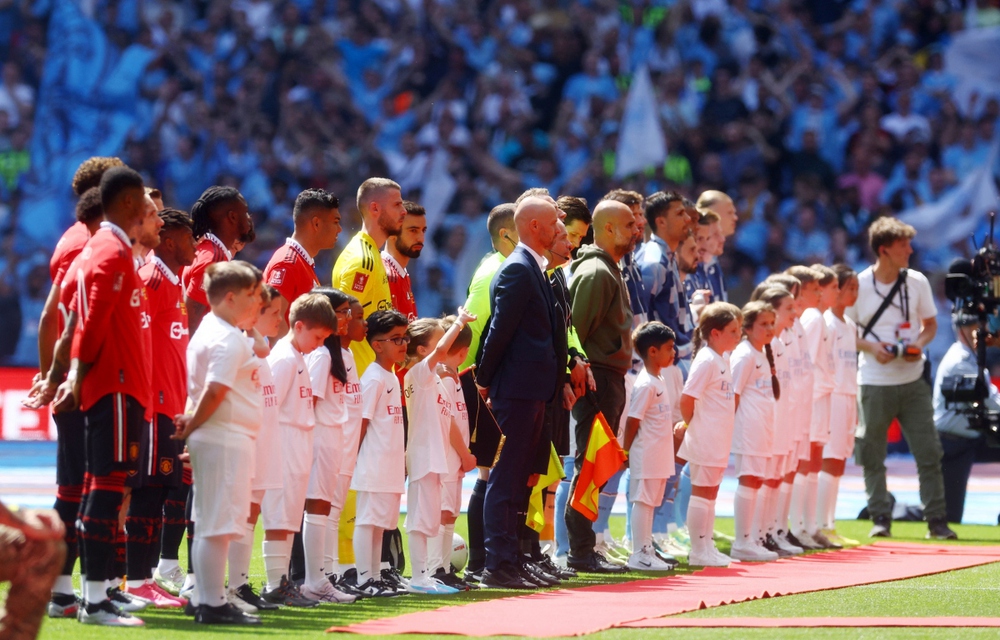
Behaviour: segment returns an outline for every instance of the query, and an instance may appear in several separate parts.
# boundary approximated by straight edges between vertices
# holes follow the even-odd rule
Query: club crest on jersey
[[[174,468],[173,464],[173,460],[170,458],[161,458],[159,465],[159,469],[161,474],[166,475],[172,474]]]
[[[280,286],[283,282],[283,280],[285,273],[285,269],[274,269],[271,273],[268,279],[268,284],[276,286]]]
[[[139,443],[130,443],[128,451],[130,460],[134,461],[138,460],[139,454]]]
[[[358,292],[363,292],[365,289],[370,275],[363,273],[359,272],[355,274],[352,285],[352,290]]]

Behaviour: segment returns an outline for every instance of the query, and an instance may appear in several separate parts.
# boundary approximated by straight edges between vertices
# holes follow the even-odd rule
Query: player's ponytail
[[[324,346],[328,349],[331,360],[331,376],[343,384],[347,384],[347,374],[341,348],[340,323],[344,321],[338,316],[337,331],[333,333],[324,340]],[[328,287],[316,287],[311,292],[325,296],[329,301],[335,312],[338,308],[351,303],[351,297],[340,290]]]

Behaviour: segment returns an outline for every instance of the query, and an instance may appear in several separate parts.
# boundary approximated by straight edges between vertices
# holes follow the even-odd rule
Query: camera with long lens
[[[979,324],[977,346],[977,375],[958,375],[945,377],[942,381],[941,391],[948,408],[953,408],[967,417],[970,428],[983,432],[990,446],[1000,447],[1000,413],[989,409],[986,402],[990,394],[990,386],[985,376],[986,362],[986,335],[1000,335],[1000,253],[994,241],[995,212],[991,212],[989,237],[971,260],[957,260],[950,266],[945,285],[946,295],[953,304],[953,312],[976,317]]]

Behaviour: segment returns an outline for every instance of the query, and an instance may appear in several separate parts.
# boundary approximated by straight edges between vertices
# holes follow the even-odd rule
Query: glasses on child
[[[384,342],[388,341],[393,343],[397,346],[401,346],[409,343],[411,339],[410,336],[400,336],[401,337],[379,339],[374,340],[377,342],[381,341]]]
[[[346,318],[350,318],[352,317],[352,313],[350,308],[346,308],[348,309],[343,309],[335,310],[335,313],[342,316]]]

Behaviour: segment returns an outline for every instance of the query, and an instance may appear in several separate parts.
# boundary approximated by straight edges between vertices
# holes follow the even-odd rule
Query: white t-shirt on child
[[[410,481],[417,480],[430,473],[446,474],[448,470],[447,450],[450,446],[449,435],[452,408],[441,381],[435,371],[431,370],[426,359],[417,363],[405,373],[404,381],[408,422],[408,436],[406,448],[406,463]]]
[[[718,467],[727,467],[732,440],[735,406],[731,372],[728,359],[718,354],[707,345],[699,350],[692,363],[683,394],[696,399],[694,415],[689,425],[678,455],[688,461],[705,466]]]
[[[347,408],[345,395],[337,391],[338,387],[343,388],[343,384],[332,375],[331,371],[332,357],[326,346],[320,346],[305,357],[309,372],[313,393],[316,398],[315,410],[316,426],[342,428],[347,420]]]
[[[262,420],[263,402],[258,360],[254,355],[251,341],[236,327],[209,312],[191,339],[187,349],[188,388],[189,404],[192,408],[197,403],[206,387],[214,381],[229,389],[219,407],[194,433],[200,433],[199,438],[223,442],[226,433],[235,432],[254,438],[257,434]]]
[[[674,474],[673,428],[672,409],[669,390],[663,376],[652,376],[643,368],[637,375],[632,391],[628,417],[640,420],[639,429],[629,451],[629,469],[632,477],[643,479],[655,479],[668,478]]]
[[[833,344],[832,335],[828,328],[823,314],[817,308],[809,308],[802,314],[801,321],[805,332],[809,355],[813,366],[814,381],[813,396],[818,397],[831,393],[833,389]]]
[[[292,345],[290,336],[286,336],[273,347],[267,359],[274,380],[279,409],[279,423],[305,430],[312,430],[315,425],[315,418],[312,386],[308,369],[303,354]]]
[[[344,394],[347,417],[343,430],[343,439],[345,450],[341,465],[341,475],[353,476],[358,453],[363,404],[361,386],[352,350],[342,348],[341,353],[344,361],[347,378],[347,383],[339,386],[339,381],[334,380],[334,391]]]
[[[455,421],[462,436],[464,444],[468,447],[470,440],[470,433],[467,407],[460,380],[446,375],[440,377],[446,395],[451,405],[451,416]],[[457,479],[462,475],[461,468],[461,458],[459,454],[450,444],[450,438],[446,442],[447,447],[448,475],[450,479]]]
[[[853,320],[845,315],[844,320],[837,318],[829,309],[825,314],[825,318],[833,338],[834,370],[834,393],[850,395],[856,395],[858,390],[858,380],[857,327]]]
[[[762,456],[771,456],[774,436],[775,405],[770,366],[765,353],[755,350],[748,340],[743,340],[732,353],[731,360],[734,392],[740,399],[735,415],[732,452],[745,455]]]
[[[361,443],[350,488],[358,491],[393,493],[402,494],[405,490],[405,461],[403,415],[399,382],[393,372],[386,370],[376,362],[368,366],[361,379],[363,405],[361,418],[369,420],[365,436]]]

